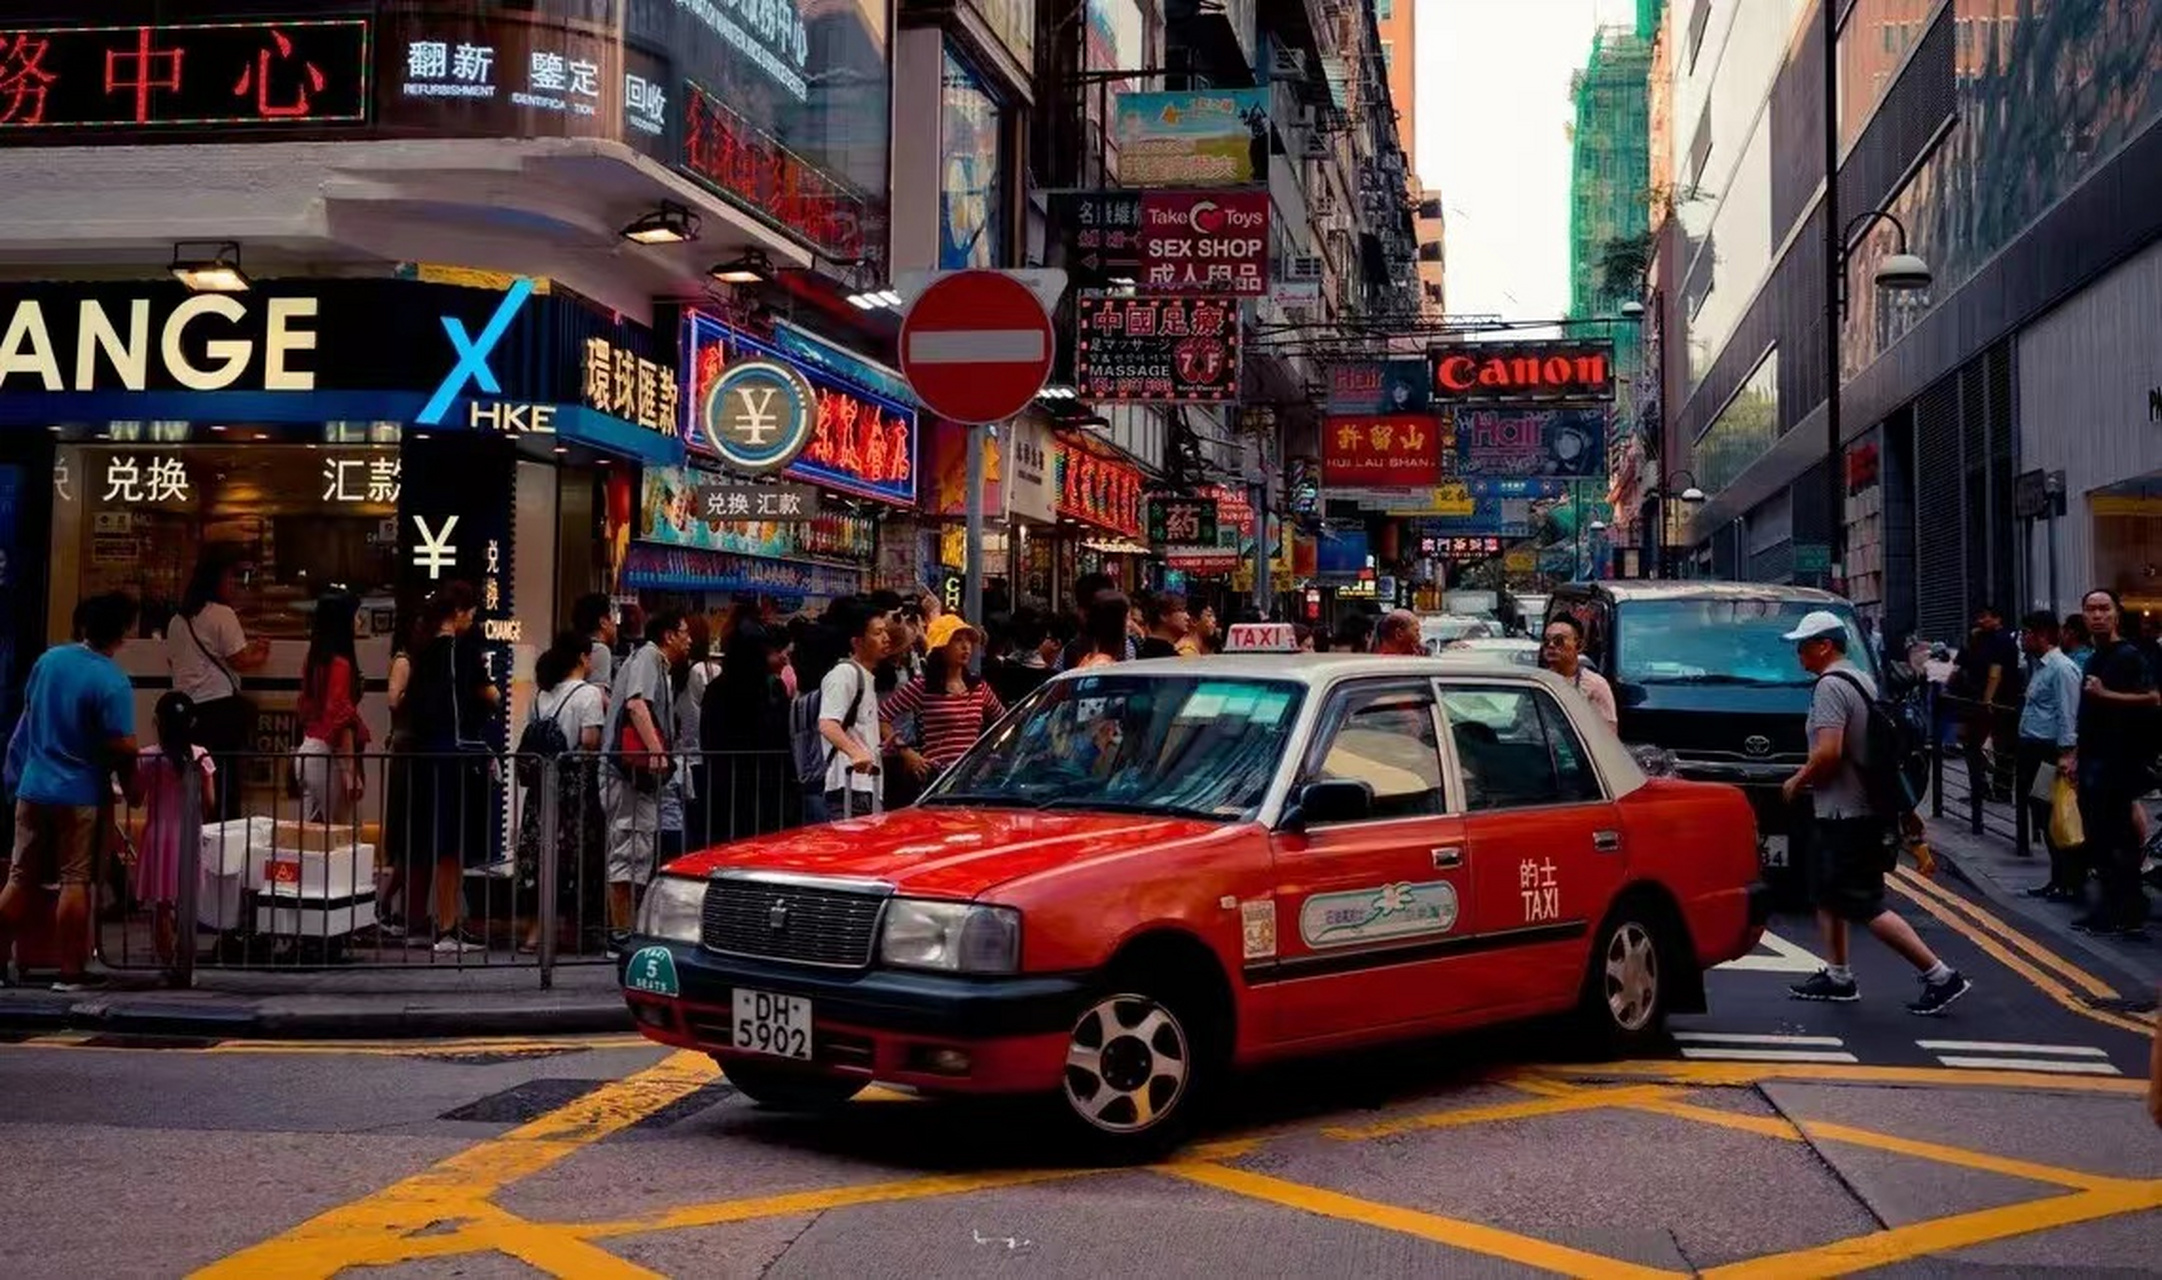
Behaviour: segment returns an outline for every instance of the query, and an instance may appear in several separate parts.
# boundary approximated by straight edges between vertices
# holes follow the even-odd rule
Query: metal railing
[[[2046,824],[2046,813],[2020,786],[2018,722],[2021,709],[1935,692],[1932,699],[1932,816],[1942,817],[1947,808],[1964,815],[1971,834],[1990,835],[2013,842],[2020,856],[2029,856],[2040,839],[2038,822]]]
[[[100,960],[116,970],[161,970],[177,986],[204,970],[531,968],[546,987],[557,965],[608,963],[610,942],[634,921],[638,895],[659,866],[686,852],[799,825],[804,815],[787,752],[690,753],[672,757],[664,769],[631,768],[617,755],[574,753],[551,759],[475,750],[331,756],[301,752],[219,756],[213,767],[236,783],[204,796],[201,776],[150,763],[101,826],[95,945]]]

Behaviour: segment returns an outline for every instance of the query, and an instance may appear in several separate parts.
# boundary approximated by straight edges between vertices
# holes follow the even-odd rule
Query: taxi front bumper
[[[617,973],[621,982],[643,952],[656,946],[670,953],[677,990],[670,994],[624,985],[624,997],[641,1033],[654,1041],[727,1058],[741,1054],[734,1042],[733,995],[739,989],[811,1001],[811,1068],[944,1092],[1011,1093],[1048,1091],[1061,1085],[1070,1030],[1093,990],[1086,975],[963,976],[888,969],[828,970],[715,954],[694,946],[633,937]]]

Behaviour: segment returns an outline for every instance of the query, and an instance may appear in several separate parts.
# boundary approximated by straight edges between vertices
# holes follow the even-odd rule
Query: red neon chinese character
[[[33,40],[26,34],[15,37],[12,44],[4,34],[0,34],[0,125],[36,125],[44,123],[44,114],[49,88],[56,78],[55,73],[45,71],[41,65],[49,46],[49,40]]]
[[[327,86],[324,74],[314,63],[302,60],[307,83],[297,86],[295,100],[285,103],[271,103],[270,86],[273,51],[267,48],[259,50],[255,67],[245,68],[233,91],[234,96],[246,98],[253,91],[258,114],[266,119],[307,117],[311,110],[309,95],[310,85],[318,94]],[[270,34],[276,46],[275,57],[281,63],[293,56],[293,43],[281,32],[272,27]]]
[[[133,92],[135,99],[134,124],[151,123],[151,94],[157,90],[180,91],[184,49],[153,50],[152,45],[153,27],[137,28],[137,44],[134,50],[108,49],[105,56],[105,90],[108,95],[126,91]],[[134,73],[134,79],[128,82],[121,79],[124,63]]]

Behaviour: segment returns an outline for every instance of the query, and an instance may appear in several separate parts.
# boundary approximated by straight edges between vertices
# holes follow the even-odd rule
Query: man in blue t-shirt
[[[90,886],[101,808],[108,799],[112,771],[132,767],[136,752],[132,685],[113,658],[136,619],[136,606],[130,597],[116,593],[86,600],[77,614],[83,642],[51,648],[34,663],[26,684],[23,713],[7,749],[4,784],[15,799],[15,831],[10,872],[0,898],[0,961],[4,961],[13,933],[42,885],[60,885],[54,927],[60,974],[55,990],[79,992],[95,984],[87,974]]]

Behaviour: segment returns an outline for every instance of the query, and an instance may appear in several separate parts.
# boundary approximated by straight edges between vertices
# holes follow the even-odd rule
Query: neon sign
[[[849,259],[865,252],[864,228],[870,214],[864,197],[765,134],[707,90],[686,81],[685,136],[682,169],[691,176],[825,254]]]
[[[1487,344],[1435,348],[1430,352],[1434,398],[1441,401],[1608,400],[1614,396],[1612,346],[1608,343],[1559,343]]]
[[[159,129],[218,126],[317,125],[366,122],[370,97],[370,23],[362,19],[118,27],[82,27],[0,31],[0,130],[30,131],[92,128]]]

